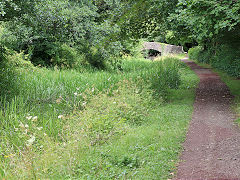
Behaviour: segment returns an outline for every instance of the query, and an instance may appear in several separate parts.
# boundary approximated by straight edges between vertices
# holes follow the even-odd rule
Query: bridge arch
[[[144,42],[143,45],[143,49],[142,49],[143,51],[150,50],[154,50],[160,52],[158,53],[162,55],[173,54],[179,54],[184,53],[183,47],[181,46],[177,46],[163,43],[153,42]]]

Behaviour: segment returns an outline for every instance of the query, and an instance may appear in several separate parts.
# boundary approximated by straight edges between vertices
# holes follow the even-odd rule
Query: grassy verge
[[[236,113],[237,116],[237,120],[236,121],[239,125],[240,127],[240,80],[235,78],[231,77],[225,73],[223,72],[217,71],[219,75],[220,75],[222,80],[226,83],[230,90],[232,94],[233,96],[234,94],[234,101],[233,108]]]
[[[187,127],[192,114],[195,88],[198,82],[198,78],[189,68],[173,58],[168,58],[158,62],[139,59],[129,59],[124,61],[123,72],[105,72],[101,71],[80,73],[76,71],[64,71],[41,69],[19,71],[18,95],[10,101],[2,97],[1,103],[2,107],[0,111],[1,124],[0,169],[0,177],[7,179],[128,179],[167,179],[172,178],[181,148],[181,144],[185,137]]]

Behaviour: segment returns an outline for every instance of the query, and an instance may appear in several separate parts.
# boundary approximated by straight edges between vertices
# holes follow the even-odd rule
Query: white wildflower
[[[35,115],[32,119],[32,121],[36,121],[38,117],[36,116]]]
[[[19,127],[21,128],[25,128],[24,124],[21,122],[20,121]]]
[[[85,106],[86,106],[87,102],[83,102],[82,105]]]
[[[27,135],[28,131],[28,129],[25,129],[23,132],[23,134]]]
[[[43,127],[37,127],[37,131],[38,129],[39,131],[43,129]]]
[[[60,98],[59,97],[56,101],[57,104],[60,104],[62,99]]]
[[[76,92],[73,94],[76,96],[79,94]]]
[[[81,89],[79,88],[75,88],[79,91]]]
[[[59,115],[58,118],[58,119],[62,119],[64,116],[63,115]]]
[[[96,89],[92,88],[92,92],[94,92],[94,90]]]
[[[25,128],[29,128],[28,124],[25,124]]]
[[[27,144],[25,145],[30,146],[31,146],[35,140],[36,139],[35,136],[31,136],[31,137],[28,141],[27,139]]]
[[[32,118],[32,116],[27,116],[26,119],[31,120]]]

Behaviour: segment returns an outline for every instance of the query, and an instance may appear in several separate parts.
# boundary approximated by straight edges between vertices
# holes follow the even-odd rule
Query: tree
[[[179,32],[181,35],[186,36],[186,32],[189,36],[190,35],[200,43],[205,43],[211,39],[211,41],[215,41],[218,39],[223,37],[227,33],[234,30],[239,27],[240,23],[240,15],[239,17],[240,9],[240,2],[235,0],[220,0],[222,1],[216,0],[181,0],[177,5],[177,9],[171,16],[169,20],[172,22],[172,26],[174,30]]]

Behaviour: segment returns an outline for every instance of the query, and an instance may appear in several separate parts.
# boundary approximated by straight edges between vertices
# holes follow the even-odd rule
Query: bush
[[[29,57],[28,55],[23,52],[23,51],[19,53],[15,51],[11,50],[7,50],[8,54],[7,57],[8,63],[11,67],[20,68],[25,68],[30,69],[34,67],[32,63],[30,62]]]
[[[90,46],[87,45],[83,47],[79,50],[85,55],[85,61],[94,67],[98,69],[105,69],[106,67],[106,61],[108,59],[104,56],[104,52],[103,49],[97,48],[98,47]]]
[[[197,47],[190,48],[188,52],[189,58],[194,60],[198,60],[199,58],[199,56],[202,50],[202,47],[200,46],[195,46]]]
[[[228,73],[229,75],[237,77],[240,77],[240,52],[236,51],[236,49],[228,46],[226,45],[223,45],[219,46],[216,52],[216,54],[213,58],[211,62],[211,65],[216,68],[220,69]]]
[[[122,51],[124,55],[129,55],[135,57],[143,57],[143,51],[142,53],[143,45],[144,40],[142,39],[138,41],[134,40],[135,41],[131,40],[128,40],[122,41],[123,50]]]
[[[19,77],[16,73],[14,68],[9,62],[8,57],[9,59],[8,52],[4,47],[0,47],[1,52],[0,55],[0,96],[9,99],[13,97],[18,94],[18,90],[19,90],[17,86],[19,78]]]
[[[43,40],[37,40],[37,41],[33,43],[29,49],[29,52],[32,63],[36,66],[40,66],[39,65],[47,67],[52,67],[56,66],[60,68],[76,68],[81,65],[84,59],[82,55],[78,53],[77,49],[69,46],[69,45],[65,43],[63,44],[59,42],[50,42]]]
[[[62,67],[72,68],[77,66],[77,64],[79,65],[82,60],[80,55],[78,53],[76,49],[71,47],[70,46],[66,44],[63,44],[56,47],[59,47],[55,53],[55,55],[52,60],[52,64],[55,66]]]
[[[239,64],[240,58],[240,51],[236,49],[239,47],[232,47],[226,44],[222,44],[224,45],[219,45],[214,48],[209,48],[208,50],[204,50],[199,46],[190,49],[188,53],[189,53],[189,58],[197,61],[203,63],[208,63],[214,67],[216,68],[224,71],[230,75],[236,77],[240,77],[240,62]]]

